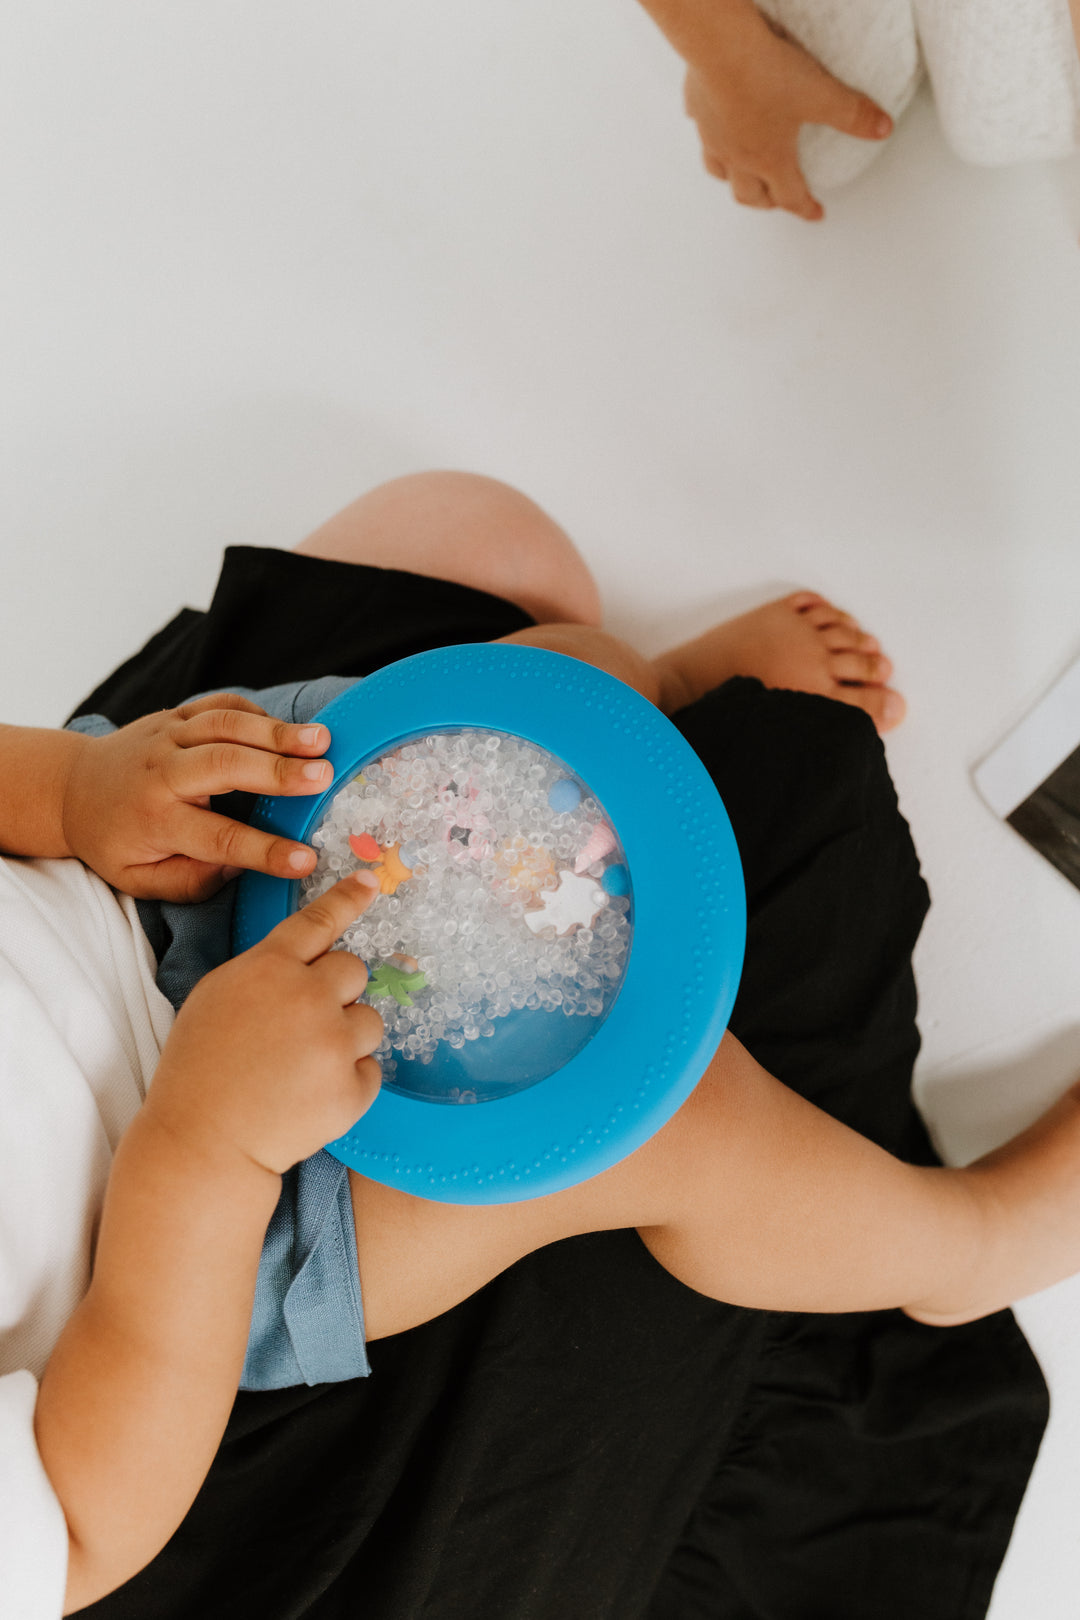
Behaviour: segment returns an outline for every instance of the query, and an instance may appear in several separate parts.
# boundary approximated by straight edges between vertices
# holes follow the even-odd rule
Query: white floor
[[[918,103],[880,160],[817,227],[739,210],[703,174],[680,106],[678,65],[631,0],[502,0],[200,4],[105,0],[92,8],[41,0],[0,16],[0,529],[6,588],[0,601],[0,666],[9,720],[50,724],[182,602],[205,605],[224,543],[288,545],[363,486],[426,465],[470,466],[521,484],[575,534],[601,580],[615,627],[650,649],[797,582],[830,592],[883,637],[912,710],[888,751],[936,901],[918,956],[925,1040],[921,1093],[942,1148],[962,1159],[1014,1130],[1080,1071],[1080,896],[980,805],[968,770],[1079,650],[1080,165],[985,171],[963,167],[944,149],[930,104]],[[1075,1620],[1080,1579],[1080,1283],[1024,1303],[1020,1313],[1051,1381],[1056,1411],[993,1604],[993,1620]]]

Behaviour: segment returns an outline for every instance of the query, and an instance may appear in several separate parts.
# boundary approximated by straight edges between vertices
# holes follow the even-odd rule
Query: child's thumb
[[[821,86],[820,109],[811,121],[822,123],[848,134],[865,140],[881,140],[891,134],[894,125],[891,117],[867,95],[851,88],[830,75],[824,74]]]

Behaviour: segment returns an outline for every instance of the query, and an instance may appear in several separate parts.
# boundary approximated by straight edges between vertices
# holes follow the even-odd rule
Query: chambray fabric
[[[363,1314],[347,1168],[323,1151],[293,1167],[284,1177],[281,1195],[269,1224],[259,1266],[251,1326],[240,1388],[247,1390],[267,1390],[340,1381],[367,1375],[370,1370],[365,1348]],[[235,884],[230,884],[209,900],[188,905],[140,900],[138,915],[159,960],[157,984],[178,1011],[198,979],[230,957]],[[234,688],[280,719],[298,723],[308,720],[354,682],[354,678],[325,677],[260,689]],[[117,728],[102,715],[84,715],[70,722],[68,729],[102,737]]]

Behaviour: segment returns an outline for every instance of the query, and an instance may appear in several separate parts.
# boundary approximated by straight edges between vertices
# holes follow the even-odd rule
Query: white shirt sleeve
[[[0,1620],[59,1620],[67,1581],[68,1537],[64,1514],[37,1450],[33,1422],[39,1377],[67,1320],[87,1290],[101,1206],[116,1145],[140,1106],[174,1014],[154,983],[154,960],[133,906],[75,861],[0,861]]]
[[[41,1461],[34,1438],[33,1419],[38,1385],[29,1371],[19,1370],[0,1377],[0,1568],[3,1572],[3,1620],[58,1620],[62,1614],[67,1575],[68,1537],[64,1515]]]

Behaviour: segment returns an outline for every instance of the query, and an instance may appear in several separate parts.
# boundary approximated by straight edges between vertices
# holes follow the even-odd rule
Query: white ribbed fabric
[[[1080,148],[1080,63],[1067,0],[759,0],[760,8],[789,31],[838,78],[868,94],[898,119],[912,98],[925,66],[931,81],[944,132],[956,154],[970,162],[993,165],[1064,156]],[[812,191],[826,191],[850,182],[871,163],[883,144],[860,141],[825,126],[803,126],[799,146],[800,163]]]
[[[922,73],[912,0],[758,0],[760,9],[782,26],[841,81],[868,94],[897,120],[915,94]],[[823,125],[804,125],[799,136],[799,162],[812,192],[827,191],[851,182],[873,161],[885,143],[861,140]]]
[[[921,44],[943,127],[953,149],[966,161],[992,165],[1065,156],[1080,146],[1080,64],[1067,0],[914,0]]]
[[[119,896],[76,861],[0,861],[0,1614],[7,1620],[56,1620],[61,1615],[67,1556],[67,1526],[34,1444],[33,1415],[38,1380],[61,1329],[87,1289],[94,1238],[114,1149],[141,1102],[172,1022],[173,1011],[154,983],[155,962],[131,899]]]

